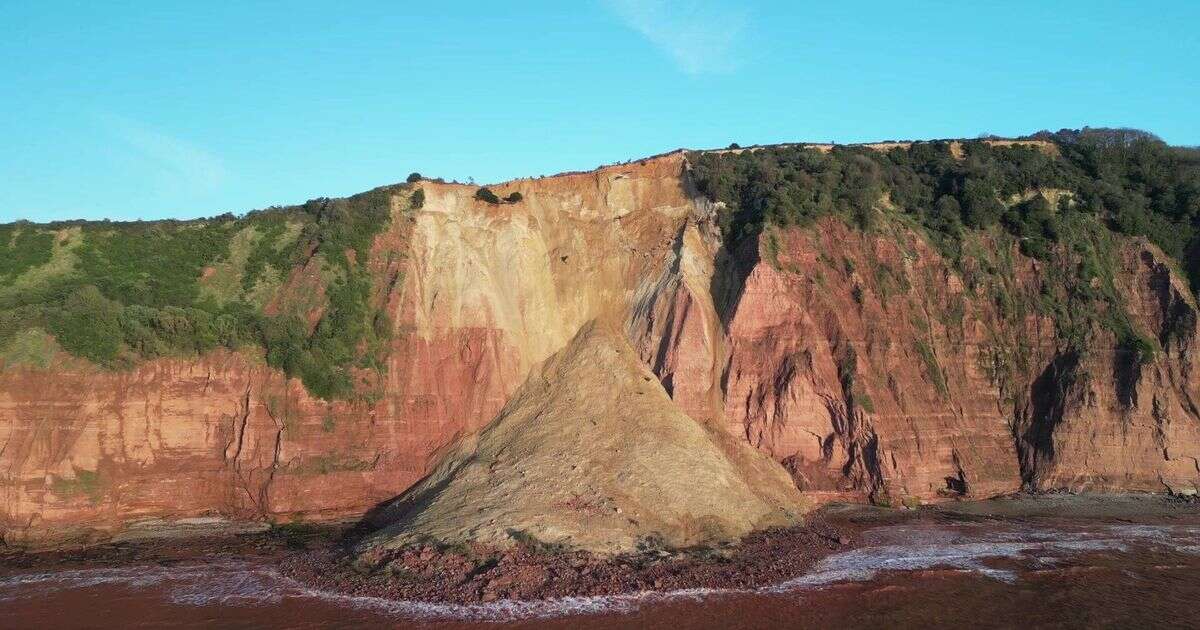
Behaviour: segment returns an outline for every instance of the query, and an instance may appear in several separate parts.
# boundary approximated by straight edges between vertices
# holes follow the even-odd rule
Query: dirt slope
[[[431,539],[449,543],[480,542],[504,545],[520,539],[567,545],[602,553],[634,550],[639,543],[685,546],[707,541],[735,539],[764,526],[793,524],[804,503],[782,466],[719,430],[709,430],[679,410],[652,374],[638,360],[632,348],[614,328],[595,322],[585,325],[573,340],[532,374],[488,428],[458,444],[433,472],[374,518],[386,526],[361,546],[391,546]]]

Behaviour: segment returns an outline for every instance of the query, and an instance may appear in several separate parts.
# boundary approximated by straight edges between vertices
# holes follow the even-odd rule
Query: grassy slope
[[[394,204],[405,208],[412,188],[392,185],[345,199],[317,199],[300,206],[252,212],[240,218],[229,215],[197,221],[25,223],[0,225],[0,365],[48,366],[63,352],[115,370],[155,357],[196,355],[216,348],[260,347],[268,363],[302,379],[311,392],[324,398],[346,398],[356,394],[351,375],[354,369],[383,369],[378,356],[389,328],[368,298],[370,285],[366,265],[373,238],[389,224]],[[267,315],[267,304],[285,288],[285,279],[305,264],[315,267],[323,285],[317,300],[279,300],[284,306]]]

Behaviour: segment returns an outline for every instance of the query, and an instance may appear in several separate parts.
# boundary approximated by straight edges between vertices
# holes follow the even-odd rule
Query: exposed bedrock
[[[760,475],[737,473],[752,495],[774,485],[780,469],[812,500],[838,496],[890,501],[988,495],[1021,489],[1178,490],[1200,484],[1200,411],[1196,408],[1196,300],[1162,254],[1141,240],[1122,240],[1117,285],[1138,328],[1155,334],[1161,350],[1143,362],[1102,332],[1083,354],[1058,342],[1049,317],[1013,310],[984,287],[972,286],[921,237],[901,227],[866,234],[832,218],[802,229],[776,230],[726,251],[710,203],[691,194],[682,153],[624,165],[496,186],[496,194],[522,193],[521,203],[494,205],[473,199],[474,187],[426,182],[422,209],[396,212],[371,251],[373,298],[386,306],[394,327],[382,380],[372,396],[332,403],[317,399],[249,352],[150,361],[124,371],[106,371],[79,363],[0,371],[0,522],[6,542],[109,534],[138,520],[218,515],[238,519],[322,519],[358,516],[401,493],[437,469],[437,464],[513,415],[503,410],[593,321],[604,320],[657,383],[653,393],[671,409],[672,427],[685,413],[697,427],[717,427],[776,461]],[[1013,263],[1002,284],[1012,299],[1036,299],[1049,272],[1035,260],[1004,251]],[[304,292],[306,270],[300,267],[279,291]],[[748,512],[717,529],[735,534],[754,521]],[[557,406],[557,422],[588,421]]]

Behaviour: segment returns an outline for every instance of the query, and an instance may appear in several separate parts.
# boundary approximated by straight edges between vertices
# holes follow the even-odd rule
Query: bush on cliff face
[[[374,238],[390,220],[393,189],[381,188],[345,199],[322,199],[311,201],[304,206],[315,219],[305,227],[303,241],[330,264],[334,279],[324,287],[328,303],[312,332],[298,323],[305,313],[291,313],[259,320],[259,337],[266,348],[268,363],[302,379],[311,393],[326,399],[349,397],[354,391],[353,367],[362,367],[380,371],[385,368],[379,356],[390,327],[373,325],[374,321],[387,316],[371,308],[370,301],[371,280],[366,264]]]
[[[477,200],[482,201],[490,204],[497,205],[503,202],[511,204],[518,203],[523,200],[523,195],[519,192],[513,192],[502,199],[487,187],[480,187],[473,196]]]
[[[491,204],[500,204],[500,198],[491,190],[485,187],[480,187],[474,195],[474,199]]]
[[[255,241],[253,249],[248,254],[240,281],[243,292],[250,292],[265,275],[272,273],[281,274],[290,268],[295,254],[293,241],[285,240],[290,224],[286,213],[270,213],[256,217],[252,224],[256,232],[261,232]]]

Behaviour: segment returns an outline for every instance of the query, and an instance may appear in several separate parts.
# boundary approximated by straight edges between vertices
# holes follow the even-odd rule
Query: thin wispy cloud
[[[605,5],[629,26],[667,54],[683,72],[694,75],[703,73],[731,71],[738,65],[736,46],[745,26],[746,17],[742,10],[715,2],[700,2],[693,0],[604,0]]]
[[[134,120],[114,115],[104,115],[100,117],[102,124],[126,151],[155,171],[173,187],[185,187],[190,190],[206,192],[217,189],[226,180],[227,171],[221,159],[212,153],[184,140]]]

